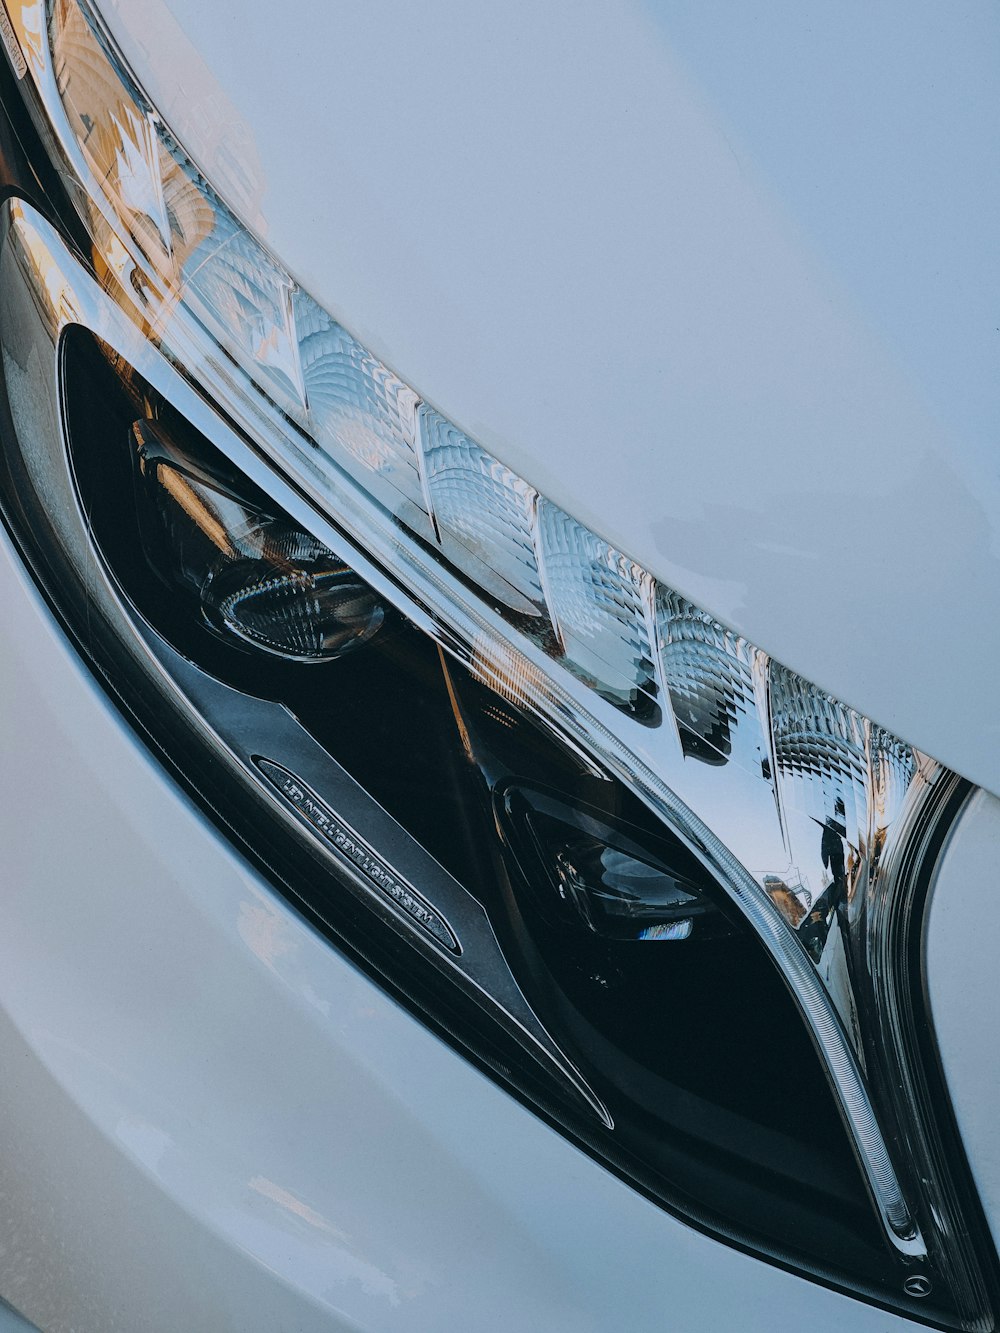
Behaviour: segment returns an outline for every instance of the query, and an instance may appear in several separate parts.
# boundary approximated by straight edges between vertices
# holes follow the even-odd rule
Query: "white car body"
[[[996,858],[999,806],[1000,519],[997,212],[996,11],[897,5],[830,12],[820,5],[719,9],[634,3],[459,5],[198,4],[196,0],[108,0],[101,10],[134,71],[199,166],[309,291],[423,394],[548,496],[779,659],[980,785],[939,873],[927,940],[928,985],[941,1054],[970,1165],[995,1237],[1000,1239]],[[248,866],[159,766],[93,682],[4,537],[0,554],[4,782],[0,962],[0,1296],[46,1333],[321,1330],[889,1330],[920,1326],[721,1244],[656,1207],[508,1096],[331,948]]]

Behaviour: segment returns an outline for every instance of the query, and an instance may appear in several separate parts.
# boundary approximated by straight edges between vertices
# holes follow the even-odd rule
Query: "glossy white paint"
[[[44,1333],[316,1333],[337,1330],[585,1330],[740,1329],[742,1333],[797,1333],[804,1328],[886,1333],[915,1326],[731,1250],[673,1220],[582,1154],[482,1076],[364,978],[262,883],[168,780],[81,667],[4,539],[0,541],[0,596],[10,633],[0,663],[0,745],[10,775],[0,813],[5,888],[0,903],[0,1289]]]
[[[1000,13],[985,0],[960,6],[769,3],[722,7],[646,0],[469,6],[457,0],[339,6],[308,0],[281,7],[224,0],[107,0],[102,8],[143,82],[194,156],[309,289],[432,401],[565,507],[781,660],[977,781],[1000,792],[1000,715],[994,703],[1000,646],[1000,467],[997,463],[1000,149],[994,74],[1000,54]]]
[[[0,1300],[0,1333],[37,1333],[36,1326],[29,1324],[20,1315],[4,1302]]]

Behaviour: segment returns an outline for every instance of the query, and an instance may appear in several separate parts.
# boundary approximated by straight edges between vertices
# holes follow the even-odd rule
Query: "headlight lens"
[[[194,597],[206,622],[217,631],[263,651],[294,661],[333,661],[372,638],[384,621],[384,606],[367,585],[313,535],[270,513],[267,497],[261,494],[248,499],[249,486],[206,472],[177,448],[154,422],[139,419],[133,425],[137,513],[145,553],[165,583]]]
[[[96,283],[83,279],[54,231],[22,204],[10,211],[2,274],[9,328],[29,317],[12,305],[25,282],[64,361],[54,411],[66,419],[75,485],[109,576],[108,619],[130,624],[255,793],[350,864],[396,928],[414,929],[448,983],[476,1003],[595,1124],[577,1136],[676,1208],[744,1243],[955,1327],[989,1328],[988,1249],[968,1241],[969,1203],[953,1159],[914,961],[933,856],[967,788],[947,769],[782,667],[536,492],[417,394],[306,294],[215,194],[149,103],[86,0],[10,5],[35,124],[87,227]],[[438,700],[461,747],[458,807],[488,811],[489,847],[459,857],[432,816],[414,814],[376,746],[374,709],[332,725],[326,691],[367,700],[373,679]],[[370,833],[338,815],[327,789],[333,771],[322,755],[341,760],[455,876],[448,884],[423,860],[424,883],[401,873]],[[15,430],[23,440],[30,366],[6,343],[3,355]],[[754,1172],[785,1176],[783,1215],[754,1226]],[[818,1054],[872,1206],[871,1215],[814,1078],[811,1045]],[[151,357],[173,367],[235,426],[207,422],[174,370],[153,373]],[[231,692],[272,702],[305,733],[293,744],[267,709],[233,704]],[[796,1006],[784,1013],[759,967],[770,961]],[[30,458],[18,464],[45,509],[45,485]],[[779,1151],[778,1125],[802,1157],[778,1167]],[[121,453],[120,479],[107,480],[101,448]],[[344,674],[304,683],[304,662]],[[750,1121],[765,1129],[760,1142],[740,1143]],[[95,435],[89,412],[122,429]],[[718,1118],[712,1131],[696,1125],[705,1106]],[[762,1013],[740,1015],[741,988]],[[70,516],[59,539],[76,556]],[[748,1088],[755,1069],[774,1089]]]

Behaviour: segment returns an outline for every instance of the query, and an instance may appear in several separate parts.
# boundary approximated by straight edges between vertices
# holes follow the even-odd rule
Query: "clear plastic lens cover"
[[[984,1305],[982,1277],[968,1248],[927,1102],[915,1036],[925,1017],[894,952],[920,937],[914,875],[962,784],[943,766],[780,665],[545,498],[441,413],[327,313],[243,225],[191,163],[127,69],[87,0],[34,0],[7,5],[27,63],[36,124],[62,171],[78,182],[73,194],[93,238],[95,268],[119,306],[355,548],[387,575],[386,593],[499,699],[531,715],[592,764],[623,783],[684,850],[682,869],[614,832],[529,805],[504,833],[552,892],[547,909],[569,930],[584,930],[668,961],[738,919],[778,970],[823,1061],[903,1291],[945,1288],[971,1328]],[[147,467],[147,524],[173,536],[164,576],[194,591],[210,625],[290,658],[326,660],[377,634],[384,608],[328,547],[160,454]],[[697,887],[704,875],[727,897],[726,913]],[[77,318],[70,298],[49,287],[64,321]]]

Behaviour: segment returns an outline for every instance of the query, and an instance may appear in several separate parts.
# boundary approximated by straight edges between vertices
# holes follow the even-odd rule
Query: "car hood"
[[[1000,329],[1000,125],[995,94],[1000,14],[992,5],[757,3],[728,7],[632,0],[470,6],[460,0],[332,6],[325,0],[298,0],[280,7],[254,0],[104,0],[103,12],[142,83],[207,177],[315,296],[434,404],[562,506],[772,655],[979,783],[1000,793],[1000,725],[996,696],[1000,650],[1000,380],[996,363]]]

